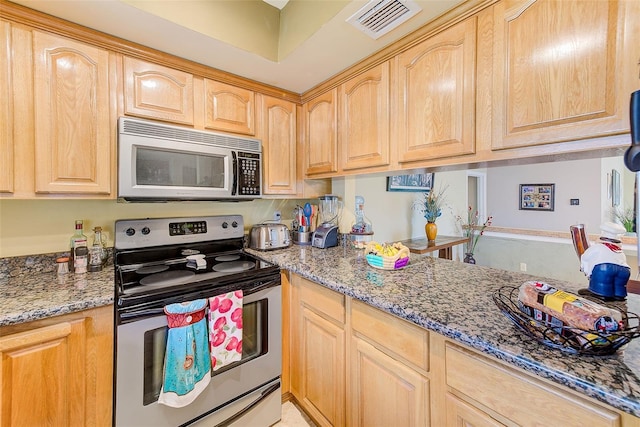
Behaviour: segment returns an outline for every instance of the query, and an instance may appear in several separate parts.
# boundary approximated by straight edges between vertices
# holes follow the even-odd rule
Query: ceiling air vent
[[[372,0],[346,21],[374,39],[378,38],[392,30],[422,10],[418,5],[409,0]]]

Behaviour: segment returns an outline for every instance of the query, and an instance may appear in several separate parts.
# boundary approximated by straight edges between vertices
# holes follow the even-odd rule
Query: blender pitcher
[[[321,224],[314,232],[312,240],[312,246],[319,248],[326,248],[333,247],[338,245],[338,235],[339,231],[338,222],[342,211],[343,203],[339,200],[337,196],[331,195],[327,195],[319,197],[319,213]]]
[[[332,195],[326,195],[319,197],[319,209],[320,219],[322,224],[331,224],[335,226],[338,226],[339,219],[342,212],[343,202],[339,200],[338,196]]]

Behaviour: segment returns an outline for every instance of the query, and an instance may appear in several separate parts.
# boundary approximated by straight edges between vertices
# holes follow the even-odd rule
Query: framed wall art
[[[427,173],[425,174],[417,174],[399,175],[387,177],[387,191],[401,191],[424,192],[429,192],[433,188],[434,178],[434,173]]]
[[[525,210],[550,211],[554,211],[555,184],[520,184],[519,201],[519,210]]]

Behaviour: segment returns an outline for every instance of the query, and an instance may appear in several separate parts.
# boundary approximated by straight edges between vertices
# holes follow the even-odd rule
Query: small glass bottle
[[[91,272],[101,271],[106,257],[106,255],[103,238],[102,237],[102,228],[98,226],[94,228],[94,234],[93,243],[89,251],[89,265],[88,270]]]
[[[78,273],[86,273],[88,262],[87,256],[88,252],[88,241],[86,236],[83,231],[83,220],[75,220],[75,233],[70,240],[70,253],[69,270]]]

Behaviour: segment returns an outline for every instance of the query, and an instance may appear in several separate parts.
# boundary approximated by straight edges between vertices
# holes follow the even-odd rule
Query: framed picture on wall
[[[387,191],[400,191],[423,192],[429,192],[433,188],[434,178],[434,173],[427,173],[425,174],[417,174],[399,175],[387,177]]]
[[[519,210],[525,210],[550,211],[554,211],[555,184],[520,184],[519,201]]]

